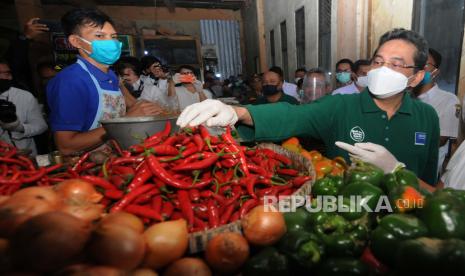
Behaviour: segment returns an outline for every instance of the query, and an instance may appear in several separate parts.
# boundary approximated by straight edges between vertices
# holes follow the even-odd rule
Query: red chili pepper
[[[161,195],[156,195],[156,196],[152,198],[151,204],[151,208],[156,211],[156,212],[161,213],[161,208],[163,203],[163,199],[162,199]]]
[[[46,173],[48,174],[62,167],[64,165],[60,164],[54,164],[56,165],[49,166],[44,169],[46,169]]]
[[[140,169],[140,170],[137,171],[135,176],[129,185],[128,188],[130,191],[135,189],[138,187],[142,186],[146,181],[152,177],[152,173],[150,169],[147,165],[146,161],[145,161]],[[152,156],[153,158],[153,155],[149,155]]]
[[[248,163],[247,166],[250,171],[259,175],[266,177],[272,177],[273,175],[273,173],[266,170],[262,167],[259,166],[252,163]]]
[[[277,153],[270,149],[264,148],[266,149],[261,149],[261,153],[262,153],[269,158],[277,160],[286,165],[289,166],[292,164],[292,161],[287,157],[281,154]]]
[[[228,222],[231,223],[237,221],[240,217],[239,211],[235,211],[230,218]]]
[[[146,159],[148,166],[152,173],[165,183],[167,185],[180,189],[186,189],[195,188],[191,184],[175,178],[164,169],[159,162],[153,155],[149,155]]]
[[[301,186],[306,182],[312,179],[312,177],[310,176],[299,176],[292,179],[292,183],[294,184],[294,187],[299,187]]]
[[[230,204],[232,205],[227,206],[225,210],[221,216],[220,220],[220,224],[223,225],[227,223],[231,217],[233,213],[235,208],[235,204]]]
[[[201,219],[197,217],[194,217],[194,226],[196,230],[197,231],[193,231],[191,232],[202,231],[208,229],[208,227],[207,223],[206,223]]]
[[[172,216],[174,209],[174,205],[169,201],[167,201],[163,203],[162,206],[161,214],[165,220],[167,220]]]
[[[19,155],[17,158],[20,160],[21,160],[26,164],[28,169],[33,171],[37,170],[36,169],[34,165],[30,159],[24,156]]]
[[[109,180],[115,187],[119,189],[123,189],[123,187],[126,183],[125,179],[122,176],[118,175],[111,175],[109,179]]]
[[[186,150],[185,150],[181,153],[181,157],[184,158],[185,158],[197,152],[197,146],[196,148],[195,144],[191,143],[188,145],[187,146]]]
[[[234,176],[234,170],[228,170],[224,175],[224,182],[228,182],[231,181]]]
[[[266,196],[277,196],[278,190],[275,188],[279,186],[272,186],[274,187],[270,187],[263,189],[260,190],[256,193],[258,198],[264,198]]]
[[[129,157],[120,157],[115,159],[112,163],[112,165],[119,165],[131,163],[139,163],[143,161],[144,159],[144,157],[140,156],[133,156]]]
[[[35,173],[36,174],[29,177],[25,177],[21,178],[21,181],[24,183],[29,183],[37,181],[46,175],[46,169],[43,167],[42,167]]]
[[[166,145],[175,146],[173,145],[177,142],[178,138],[177,136],[172,136],[168,137],[165,141],[163,141],[161,145]]]
[[[212,146],[217,144],[221,143],[220,137],[219,139],[217,136],[211,136],[210,138],[210,142]]]
[[[246,149],[245,152],[246,156],[251,157],[255,156],[256,154],[256,150],[254,149]]]
[[[204,140],[202,138],[199,134],[196,134],[193,136],[193,140],[195,144],[197,147],[197,151],[201,152],[202,151],[205,144]]]
[[[237,159],[226,159],[221,161],[221,165],[226,168],[231,168],[238,164],[239,160]]]
[[[179,154],[179,151],[174,147],[170,145],[159,145],[152,147],[153,150],[155,155],[175,155]]]
[[[132,204],[125,207],[125,211],[126,211],[133,214],[158,221],[163,221],[162,215],[149,207],[138,205],[134,205]]]
[[[13,177],[10,179],[4,178],[0,178],[0,184],[13,185],[20,185],[23,183],[19,180],[15,179],[13,179]]]
[[[239,216],[241,219],[253,208],[259,205],[260,201],[257,199],[250,199],[243,203],[239,211]]]
[[[201,219],[208,220],[208,212],[207,214],[208,209],[206,204],[204,203],[196,203],[198,204],[193,204],[194,211],[195,215],[201,218]]]
[[[131,191],[127,194],[120,200],[114,204],[112,208],[110,210],[111,214],[113,212],[119,211],[123,209],[128,205],[132,203],[138,196],[147,192],[156,187],[152,184],[148,184],[137,188]]]
[[[251,157],[250,159],[257,165],[261,166],[263,162],[263,157],[258,155]]]
[[[75,172],[79,172],[81,171],[81,167],[84,162],[89,158],[91,152],[89,151],[82,155],[78,161],[76,163],[71,170]]]
[[[191,189],[190,191],[189,189],[189,194],[190,200],[194,202],[198,202],[200,199],[200,193],[198,189]]]
[[[117,153],[118,155],[122,156],[124,155],[123,151],[120,146],[118,142],[116,140],[112,139],[110,141],[113,147]]]
[[[177,211],[176,211],[171,215],[171,219],[170,220],[186,219],[181,212]]]
[[[207,204],[208,211],[208,219],[210,228],[215,228],[219,226],[220,224],[219,217],[219,213],[218,209],[214,203],[214,201],[213,200],[209,200]]]
[[[119,200],[119,199],[123,198],[124,194],[122,191],[118,190],[107,190],[104,192],[104,196],[107,198],[115,200]]]
[[[17,148],[12,146],[7,148],[9,148],[9,151],[2,157],[6,158],[10,158],[17,154]]]
[[[370,247],[367,246],[363,252],[361,257],[360,260],[370,267],[372,269],[378,274],[383,275],[387,274],[389,272],[389,268],[384,264],[377,259],[373,254],[370,248]]]
[[[247,161],[244,153],[239,147],[234,139],[231,134],[231,129],[229,125],[226,129],[225,133],[222,134],[221,137],[225,142],[231,145],[233,151],[235,152],[239,152],[240,166],[241,169],[245,175],[245,176],[249,176],[250,174],[247,165]]]
[[[157,133],[156,133],[145,139],[144,144],[148,143],[152,143],[158,141],[160,141],[165,138],[168,137],[172,129],[171,122],[167,120],[165,124],[165,126],[163,130]]]
[[[139,196],[134,200],[134,204],[142,205],[148,203],[155,195],[159,195],[160,194],[160,190],[157,188],[155,188]]]
[[[189,192],[184,190],[179,190],[177,193],[180,205],[180,208],[183,214],[187,221],[189,226],[193,226],[194,224],[194,213],[192,205],[189,196]]]
[[[277,173],[279,174],[291,176],[296,176],[300,173],[297,170],[293,169],[277,169]]]
[[[115,174],[124,176],[125,178],[134,176],[135,175],[135,171],[132,167],[124,166],[112,166],[111,170],[113,175],[114,174]]]
[[[0,162],[2,162],[14,164],[18,165],[22,167],[28,167],[26,166],[28,165],[23,162],[19,160],[11,158],[1,157],[0,158]]]
[[[99,177],[87,175],[83,176],[80,177],[80,178],[94,185],[102,188],[105,190],[110,190],[117,189],[111,183],[104,179]]]
[[[186,138],[185,136],[181,142],[181,145],[187,146],[189,144],[194,144],[190,141],[193,139],[189,136],[186,136]]]
[[[128,149],[131,153],[136,154],[137,154],[141,153],[145,151],[145,147],[144,146],[140,144],[135,144],[137,145],[131,145]]]
[[[205,126],[201,125],[199,125],[199,127],[200,135],[203,140],[207,146],[209,150],[213,152],[214,151],[212,147],[211,138],[210,134],[208,130]]]
[[[254,188],[255,184],[257,184],[257,177],[253,175],[246,177],[244,180],[247,191],[248,194],[254,198],[258,198],[257,197],[255,193]]]
[[[93,162],[87,162],[83,164],[82,165],[80,169],[80,172],[84,172],[90,169],[95,167],[97,164]]]
[[[203,160],[191,163],[183,164],[177,166],[171,169],[174,171],[184,171],[189,170],[187,171],[198,170],[202,170],[207,168],[211,166],[217,161],[219,157],[217,155],[213,155]]]

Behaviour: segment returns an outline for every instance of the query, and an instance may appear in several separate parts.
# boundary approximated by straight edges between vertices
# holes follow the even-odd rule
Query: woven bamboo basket
[[[310,194],[312,185],[316,176],[312,163],[301,155],[290,151],[280,146],[269,143],[258,144],[256,148],[268,148],[291,159],[293,167],[301,172],[308,172],[312,178],[299,188],[293,195],[305,196]],[[242,233],[241,220],[236,221],[213,229],[191,233],[189,236],[189,252],[192,254],[204,251],[207,245],[208,241],[218,234],[226,232],[235,232]],[[291,208],[294,208],[294,202],[290,200],[285,204]]]

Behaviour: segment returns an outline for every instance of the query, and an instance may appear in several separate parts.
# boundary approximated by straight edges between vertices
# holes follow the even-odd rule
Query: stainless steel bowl
[[[140,143],[147,137],[164,129],[166,121],[170,121],[172,126],[172,133],[178,130],[176,123],[177,116],[161,116],[139,117],[124,117],[100,121],[100,122],[106,131],[109,137],[114,139],[125,149],[132,145]]]

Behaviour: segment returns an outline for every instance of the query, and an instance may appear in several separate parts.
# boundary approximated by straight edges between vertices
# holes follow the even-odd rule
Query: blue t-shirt
[[[99,103],[99,95],[96,87],[90,76],[77,62],[64,69],[53,78],[47,85],[47,98],[50,109],[50,114],[49,118],[52,131],[73,131],[84,132],[89,130],[92,125],[98,109]],[[105,73],[84,59],[78,56],[78,59],[85,63],[89,71],[96,79],[101,89],[115,91],[119,91],[119,83],[116,74],[111,70]]]

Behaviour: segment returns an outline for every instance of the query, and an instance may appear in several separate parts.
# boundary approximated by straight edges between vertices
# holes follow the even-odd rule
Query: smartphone
[[[58,21],[43,19],[38,19],[40,20],[36,20],[34,23],[38,24],[42,24],[46,25],[49,29],[49,32],[62,32],[61,23]]]

